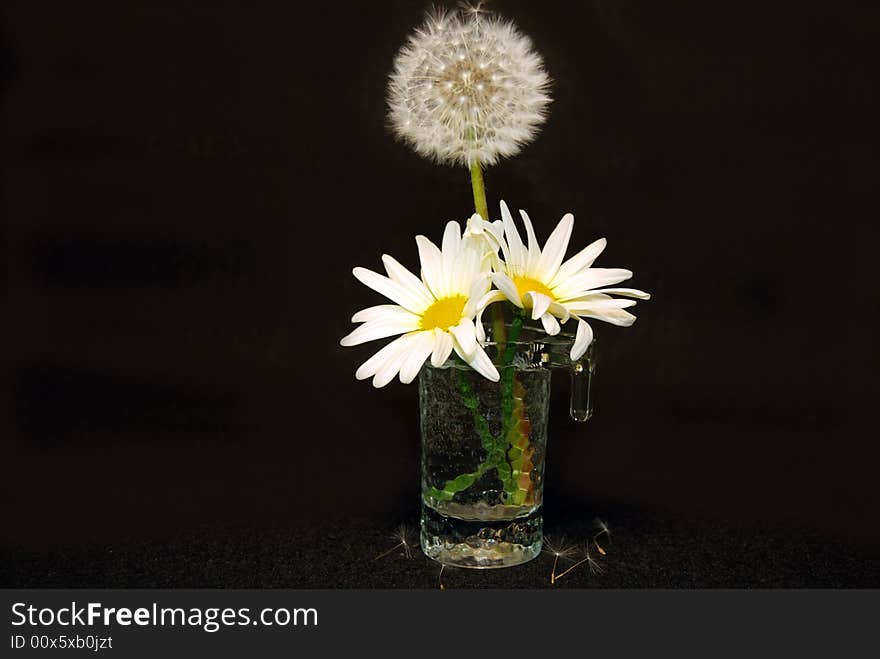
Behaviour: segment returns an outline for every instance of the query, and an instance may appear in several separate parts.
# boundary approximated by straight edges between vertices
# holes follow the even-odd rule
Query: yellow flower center
[[[438,299],[422,314],[420,325],[421,329],[426,330],[432,330],[436,328],[446,331],[449,327],[457,325],[461,321],[464,308],[467,302],[467,297],[460,295]]]
[[[543,294],[555,301],[555,296],[549,288],[541,282],[531,278],[526,277],[516,276],[513,281],[521,298],[528,292],[535,292]],[[531,297],[527,300],[523,298],[523,304],[527,306],[531,306]]]

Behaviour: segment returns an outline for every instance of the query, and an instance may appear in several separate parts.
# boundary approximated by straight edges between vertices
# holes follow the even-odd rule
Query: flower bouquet
[[[391,301],[356,312],[351,321],[361,324],[340,342],[344,347],[397,336],[358,368],[355,376],[381,388],[397,377],[405,384],[419,377],[422,448],[422,498],[421,547],[427,555],[445,564],[480,568],[510,566],[530,560],[541,551],[543,473],[546,450],[551,368],[566,368],[572,372],[572,417],[582,422],[591,416],[589,390],[595,365],[590,318],[628,327],[636,318],[625,309],[650,296],[641,290],[616,286],[633,275],[628,269],[592,267],[607,243],[600,238],[566,260],[574,219],[566,213],[541,246],[528,213],[519,211],[526,240],[504,200],[499,203],[499,218],[493,220],[486,201],[483,168],[513,155],[536,136],[550,102],[548,76],[529,39],[509,23],[475,8],[431,14],[397,55],[388,90],[389,114],[395,133],[424,157],[469,168],[475,209],[464,224],[447,222],[439,246],[421,234],[415,238],[421,268],[416,275],[388,254],[382,256],[385,275],[358,266],[352,272],[359,281]]]

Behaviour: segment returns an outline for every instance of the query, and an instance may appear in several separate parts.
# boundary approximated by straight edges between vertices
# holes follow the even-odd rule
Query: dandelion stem
[[[483,180],[483,168],[478,162],[474,161],[471,165],[471,187],[474,192],[474,207],[483,219],[489,221],[489,204],[486,203],[486,184]]]
[[[482,166],[477,160],[470,164],[471,181],[475,210],[485,221],[490,221]],[[492,316],[493,338],[499,350],[499,354],[503,353],[506,336],[505,320],[502,306],[496,303],[492,308]]]
[[[475,209],[478,214],[485,220],[489,220],[488,208],[482,168],[479,162],[475,161],[470,166],[471,179]]]

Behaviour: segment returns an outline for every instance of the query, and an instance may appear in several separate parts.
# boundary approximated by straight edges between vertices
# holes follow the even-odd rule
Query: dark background
[[[4,543],[29,553],[115,541],[158,542],[194,528],[264,527],[302,529],[325,523],[390,525],[418,503],[418,389],[394,383],[379,391],[354,379],[355,368],[379,347],[339,348],[353,312],[380,300],[349,274],[355,264],[377,269],[384,251],[416,267],[415,233],[439,238],[446,219],[466,219],[472,202],[466,170],[433,166],[393,140],[384,123],[384,85],[394,55],[427,6],[422,2],[245,3],[110,2],[5,2],[1,8],[3,208],[7,276],[2,481]],[[486,173],[491,208],[500,197],[529,211],[544,238],[566,210],[576,214],[572,249],[605,235],[610,244],[597,265],[633,269],[632,285],[653,292],[629,330],[593,323],[602,351],[597,417],[584,426],[568,419],[566,377],[555,379],[546,505],[579,517],[614,507],[812,532],[874,555],[880,550],[876,487],[880,453],[876,435],[877,197],[875,56],[880,10],[827,3],[668,3],[597,0],[584,3],[498,1],[491,6],[531,35],[554,80],[550,118],[535,144]]]

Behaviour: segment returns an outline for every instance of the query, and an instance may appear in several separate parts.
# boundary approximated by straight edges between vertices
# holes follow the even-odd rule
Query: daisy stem
[[[496,462],[499,456],[504,456],[496,447],[496,441],[492,435],[486,420],[480,413],[478,409],[479,404],[479,400],[468,379],[467,372],[463,369],[457,370],[458,384],[464,405],[472,411],[473,418],[475,427],[481,439],[482,446],[487,452],[488,461],[492,462]]]
[[[499,470],[499,477],[505,482],[510,479],[509,468],[506,464],[504,458],[505,445],[493,436],[486,419],[479,411],[479,398],[468,379],[468,372],[465,368],[455,369],[458,386],[464,406],[471,410],[475,429],[481,440],[481,444],[486,452],[486,458],[477,468],[474,472],[461,474],[453,479],[446,481],[441,489],[431,487],[429,491],[432,497],[438,500],[451,500],[456,493],[468,488],[485,473],[496,466]]]
[[[518,338],[523,325],[523,317],[519,314],[515,314],[511,323],[510,336],[511,343],[506,348],[503,359],[503,369],[501,375],[502,413],[502,437],[506,439],[513,421],[512,415],[513,407],[513,391],[515,372],[513,362],[516,351],[514,343]]]
[[[521,464],[521,460],[517,461],[508,449],[512,446],[511,441],[512,429],[515,425],[514,412],[514,392],[515,370],[513,363],[516,352],[516,344],[523,326],[523,318],[519,313],[515,313],[510,325],[509,338],[510,342],[506,346],[503,356],[501,379],[502,427],[500,439],[509,460],[505,467],[505,474],[502,479],[508,502],[513,502],[516,489],[515,474]]]
[[[475,209],[478,214],[486,221],[490,221],[484,180],[482,166],[478,161],[474,161],[470,167],[472,189]],[[492,316],[493,338],[497,345],[500,354],[504,352],[505,334],[506,336],[505,321],[501,305],[492,305]]]

